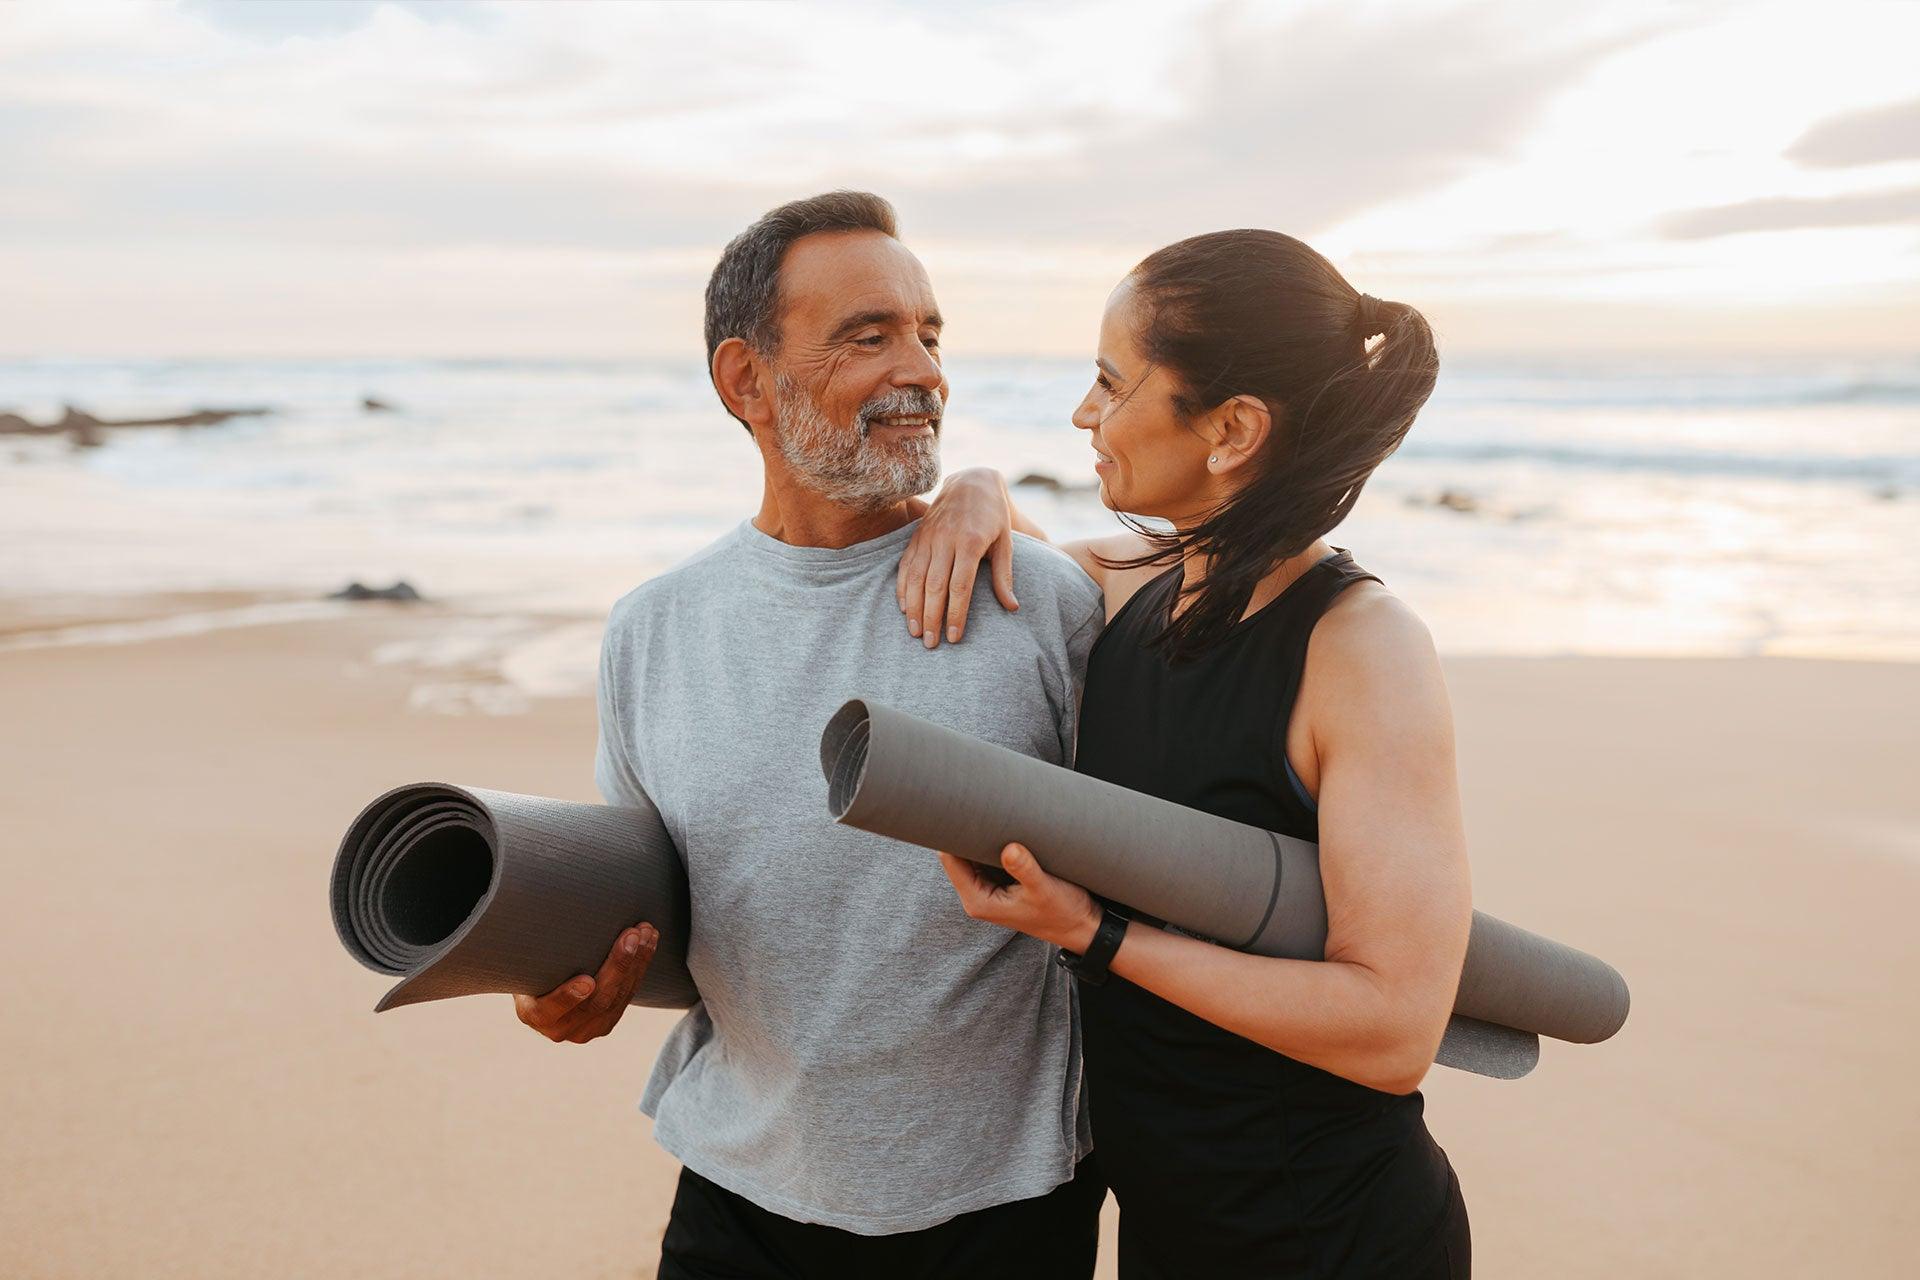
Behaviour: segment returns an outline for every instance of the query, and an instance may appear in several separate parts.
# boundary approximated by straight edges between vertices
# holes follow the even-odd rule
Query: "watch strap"
[[[1101,985],[1106,981],[1110,963],[1124,939],[1129,919],[1110,908],[1106,908],[1092,940],[1084,953],[1078,954],[1062,949],[1057,961],[1081,981],[1093,985]]]

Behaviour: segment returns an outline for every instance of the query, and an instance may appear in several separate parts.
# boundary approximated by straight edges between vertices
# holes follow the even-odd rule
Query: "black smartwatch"
[[[1101,985],[1107,980],[1109,964],[1122,943],[1130,920],[1112,909],[1105,907],[1100,924],[1084,955],[1062,949],[1057,956],[1058,963],[1082,981],[1091,985]]]

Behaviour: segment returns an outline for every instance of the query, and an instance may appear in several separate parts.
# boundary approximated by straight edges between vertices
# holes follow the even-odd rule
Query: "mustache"
[[[921,387],[895,389],[863,404],[857,414],[856,423],[859,434],[864,438],[869,434],[871,423],[876,419],[898,416],[923,416],[929,418],[931,429],[938,435],[944,408],[942,401],[932,390]]]

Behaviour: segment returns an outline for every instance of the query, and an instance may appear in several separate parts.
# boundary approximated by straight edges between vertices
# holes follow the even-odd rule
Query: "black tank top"
[[[1455,1183],[1447,1159],[1424,1128],[1422,1096],[1379,1092],[1281,1055],[1180,1009],[1115,975],[1102,986],[1081,985],[1086,1068],[1096,1154],[1119,1203],[1128,1277],[1362,1277],[1413,1275],[1440,1252]],[[1147,645],[1168,619],[1182,577],[1178,565],[1145,584],[1110,622],[1090,655],[1079,729],[1077,771],[1221,816],[1309,840],[1318,840],[1317,814],[1290,775],[1284,748],[1312,629],[1337,595],[1356,582],[1376,579],[1340,550],[1314,566],[1197,659],[1171,664]]]

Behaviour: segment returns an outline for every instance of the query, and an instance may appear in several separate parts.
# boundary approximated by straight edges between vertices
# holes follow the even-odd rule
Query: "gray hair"
[[[709,371],[718,346],[728,338],[740,338],[761,354],[772,355],[779,345],[779,269],[789,247],[803,236],[826,231],[872,230],[897,238],[895,212],[888,201],[871,193],[841,190],[792,201],[768,212],[728,242],[708,281],[705,296],[705,336]]]
[[[944,404],[934,392],[924,387],[897,387],[875,396],[857,410],[850,428],[831,422],[802,385],[781,372],[774,377],[777,418],[776,444],[789,465],[808,487],[840,506],[863,512],[876,512],[932,489],[940,476],[939,433]],[[898,415],[923,415],[931,421],[932,435],[884,443],[872,439],[872,421]]]

